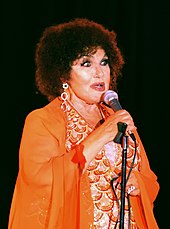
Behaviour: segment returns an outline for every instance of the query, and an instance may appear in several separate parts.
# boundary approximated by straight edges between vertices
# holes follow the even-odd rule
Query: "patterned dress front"
[[[91,193],[94,206],[94,224],[89,228],[102,229],[118,229],[120,226],[120,204],[121,194],[120,177],[122,166],[122,148],[120,144],[115,143],[112,141],[106,144],[97,154],[95,158],[91,161],[87,169],[88,177],[89,177]],[[66,147],[69,152],[75,145],[78,145],[96,128],[89,125],[87,121],[83,118],[70,102],[66,101],[62,107],[67,116],[67,128]],[[124,222],[124,229],[137,229],[132,209],[129,204],[127,193],[125,199]],[[134,142],[128,137],[127,162],[127,172],[130,169],[135,151]],[[136,155],[133,166],[133,170],[138,171],[140,170],[141,162],[139,145],[138,144]],[[104,108],[104,106],[101,106],[102,112],[105,116],[109,115]]]

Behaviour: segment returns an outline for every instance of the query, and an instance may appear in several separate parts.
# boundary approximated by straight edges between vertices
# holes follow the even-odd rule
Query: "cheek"
[[[85,68],[84,75],[88,75],[92,77],[95,75],[96,75],[96,71],[95,68],[87,68],[86,70]]]
[[[81,84],[79,85],[83,84],[87,84],[89,81],[90,83],[91,77],[92,79],[91,75],[91,71],[86,71],[88,70],[84,71],[86,70],[77,69],[75,72],[75,70],[71,72],[71,77],[70,82],[74,84]]]

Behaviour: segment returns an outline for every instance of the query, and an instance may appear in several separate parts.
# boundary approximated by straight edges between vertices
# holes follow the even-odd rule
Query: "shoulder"
[[[47,126],[58,125],[56,124],[60,125],[64,123],[65,121],[65,115],[60,106],[61,105],[61,101],[57,98],[55,99],[45,106],[41,108],[36,109],[32,111],[26,116],[25,123],[28,124],[28,123],[34,125],[36,124],[39,125]]]

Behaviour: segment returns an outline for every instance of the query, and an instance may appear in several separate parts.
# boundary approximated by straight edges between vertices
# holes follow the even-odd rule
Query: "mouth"
[[[93,84],[89,87],[97,91],[104,91],[105,89],[105,83],[103,82],[98,82]]]

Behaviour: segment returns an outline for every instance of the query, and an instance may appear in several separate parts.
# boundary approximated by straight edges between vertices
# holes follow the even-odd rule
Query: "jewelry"
[[[130,194],[134,189],[135,191],[135,186],[130,186],[128,189],[127,193]]]
[[[64,90],[68,89],[69,86],[68,83],[63,83],[62,87],[63,85],[63,89],[66,89]]]
[[[62,88],[63,86],[64,91],[61,93],[61,97],[62,101],[61,107],[65,113],[66,109],[67,111],[67,105],[66,101],[68,98],[68,93],[65,91],[67,90],[69,86],[68,83],[63,83]]]
[[[63,101],[67,100],[68,96],[67,91],[66,93],[66,88],[67,90],[69,86],[68,83],[63,83],[63,85],[62,86],[64,90],[61,95],[62,100],[65,100]]]

